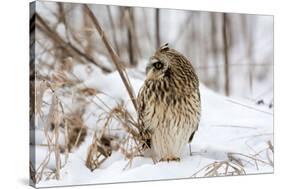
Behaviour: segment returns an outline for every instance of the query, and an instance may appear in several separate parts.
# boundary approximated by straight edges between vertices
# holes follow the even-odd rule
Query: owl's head
[[[168,43],[166,43],[166,44],[160,47],[154,54],[150,59],[149,62],[146,67],[146,73],[147,79],[155,80],[160,79],[164,77],[169,75],[171,73],[171,69],[173,62],[174,56],[179,54],[173,49],[170,49],[168,45]]]
[[[166,44],[160,47],[155,53],[152,57],[150,57],[149,61],[146,67],[146,75],[147,79],[151,79],[153,80],[160,79],[165,76],[166,71],[168,71],[169,67],[169,63],[165,58],[164,60],[162,55],[164,52],[169,50],[168,43],[166,43]]]
[[[169,82],[169,83],[173,80],[181,81],[181,83],[183,83],[188,84],[189,88],[198,88],[199,82],[198,78],[193,67],[191,63],[184,55],[177,51],[173,49],[168,47],[168,44],[165,44],[158,49],[150,59],[148,65],[147,63],[146,72],[146,80],[155,80],[153,81],[160,80],[164,80]]]

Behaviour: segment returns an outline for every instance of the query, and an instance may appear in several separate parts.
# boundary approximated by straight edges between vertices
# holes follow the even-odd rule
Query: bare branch
[[[99,67],[100,68],[105,72],[110,72],[112,71],[108,68],[100,64],[95,60],[93,58],[82,52],[74,46],[69,42],[68,43],[63,40],[55,31],[50,28],[42,17],[38,14],[36,14],[36,24],[37,28],[41,30],[44,33],[51,39],[56,43],[60,45],[60,47],[61,47],[71,55],[81,62],[84,62],[82,58],[83,58]]]

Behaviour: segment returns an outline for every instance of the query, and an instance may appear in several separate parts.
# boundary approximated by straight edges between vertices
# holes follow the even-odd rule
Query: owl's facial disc
[[[150,62],[149,63],[146,68],[146,71],[147,79],[161,79],[159,78],[163,77],[165,71],[167,66],[165,66],[165,64],[159,60],[155,58],[151,58]]]

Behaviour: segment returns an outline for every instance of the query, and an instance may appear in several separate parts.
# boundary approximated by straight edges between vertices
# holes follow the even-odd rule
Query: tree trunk
[[[246,16],[242,15],[240,16],[241,22],[242,32],[244,35],[243,34],[244,39],[242,40],[244,40],[246,44],[245,48],[247,53],[246,58],[248,64],[249,88],[250,95],[252,96],[253,92],[253,77],[254,67],[252,66],[253,58],[252,54],[253,54],[252,50],[253,44],[253,38],[251,34],[251,29],[253,27],[248,24],[252,24],[247,22]]]
[[[155,14],[155,24],[156,28],[155,26],[156,32],[155,32],[156,34],[156,48],[159,48],[160,46],[160,42],[161,44],[160,39],[160,9],[157,8]]]
[[[225,83],[224,85],[225,95],[229,96],[230,92],[229,79],[229,64],[228,47],[228,37],[227,32],[228,22],[227,15],[224,13],[223,12],[222,19],[222,28],[223,40],[224,58],[224,69]]]
[[[128,7],[127,9],[126,7],[127,21],[127,33],[128,43],[128,47],[129,61],[131,65],[135,66],[137,63],[135,55],[134,47],[135,49],[133,38],[134,34],[133,33],[133,28],[134,22],[133,9]]]
[[[116,33],[117,32],[116,27],[114,23],[112,14],[110,8],[110,6],[106,6],[107,8],[108,15],[110,23],[112,30],[112,34],[113,42],[117,53],[120,57],[120,54],[117,40]]]
[[[219,84],[220,76],[219,64],[218,57],[218,52],[217,35],[217,22],[216,13],[210,13],[211,23],[211,33],[212,51],[213,58],[215,70],[214,82],[214,86],[216,90],[219,90],[220,86]]]

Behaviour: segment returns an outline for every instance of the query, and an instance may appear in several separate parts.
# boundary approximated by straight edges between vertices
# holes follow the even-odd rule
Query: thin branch
[[[227,99],[228,101],[234,104],[239,105],[252,110],[260,112],[265,114],[272,115],[273,115],[273,113],[261,110],[260,110],[248,105],[240,103],[241,102],[237,102],[233,100],[229,99]]]
[[[225,67],[223,67],[224,65],[222,64],[217,64],[219,65],[211,66],[196,66],[193,68],[198,69],[220,69]],[[250,65],[253,67],[251,68],[258,67],[271,67],[274,65],[272,64],[261,63],[258,63]],[[238,66],[240,67],[243,66],[241,67],[246,67],[247,69],[248,65],[247,64],[241,63],[233,63],[231,64],[230,64],[227,66],[232,67]]]
[[[85,10],[91,19],[97,30],[100,36],[110,55],[112,60],[115,65],[122,80],[128,92],[135,109],[137,112],[137,105],[135,95],[134,95],[132,87],[128,78],[125,70],[122,66],[121,61],[119,57],[113,48],[108,39],[108,38],[105,33],[102,29],[95,15],[94,14],[87,5],[83,5],[85,6]]]
[[[228,127],[235,128],[250,129],[255,129],[253,130],[257,129],[257,128],[250,126],[235,125],[210,125],[213,127],[225,127],[230,128]]]

